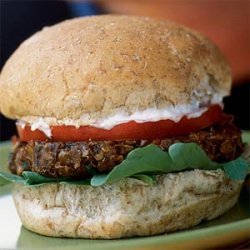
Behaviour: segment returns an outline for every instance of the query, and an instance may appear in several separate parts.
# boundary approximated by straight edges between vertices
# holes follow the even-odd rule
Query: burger
[[[13,192],[14,202],[23,225],[28,229],[39,234],[56,237],[108,239],[137,236],[147,236],[169,232],[191,227],[203,221],[216,218],[231,209],[237,201],[249,165],[241,155],[244,149],[240,130],[233,124],[232,117],[223,113],[223,97],[229,95],[231,86],[231,75],[229,66],[218,48],[209,40],[197,32],[175,23],[143,17],[112,15],[103,15],[67,20],[50,27],[46,27],[23,42],[6,63],[2,70],[0,78],[0,109],[2,114],[16,120],[18,135],[14,140],[9,166],[11,173],[1,173],[1,181],[14,182]]]

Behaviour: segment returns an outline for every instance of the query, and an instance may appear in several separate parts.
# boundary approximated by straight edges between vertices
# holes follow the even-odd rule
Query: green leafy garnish
[[[5,172],[0,172],[0,185],[7,184],[5,183],[12,182],[21,183],[26,184],[26,181],[23,176],[21,176]]]
[[[207,156],[205,152],[201,147],[194,143],[175,143],[169,147],[169,155],[173,162],[173,171],[179,171],[187,169],[193,169],[214,170],[220,168],[220,166],[218,163],[214,162]]]
[[[55,182],[74,184],[83,185],[100,186],[105,184],[109,184],[117,182],[127,177],[135,178],[144,182],[152,186],[156,181],[155,176],[156,174],[169,173],[195,169],[210,170],[223,169],[231,180],[243,180],[249,172],[249,168],[250,164],[244,159],[240,157],[232,161],[225,163],[216,163],[209,158],[201,147],[194,143],[175,143],[169,147],[168,152],[163,151],[157,146],[152,144],[145,147],[135,149],[130,152],[125,160],[115,167],[107,174],[95,175],[89,180],[73,180],[69,178],[54,178],[46,177],[30,171],[24,171],[21,177],[19,176],[8,173],[0,173],[0,185],[2,185],[9,181],[10,182],[18,182],[27,185],[39,185],[44,183]]]
[[[230,179],[237,180],[244,180],[247,174],[250,173],[250,164],[245,160],[241,157],[240,157],[235,160],[228,162],[224,164],[223,163],[223,167],[226,173]]]
[[[34,185],[42,183],[54,182],[55,180],[55,178],[54,178],[43,176],[35,172],[29,171],[24,171],[22,174],[22,175],[26,181],[26,184],[30,185]],[[57,178],[57,180],[58,182],[65,181],[69,180],[69,178]]]
[[[143,173],[162,173],[166,172],[167,164],[171,163],[171,160],[168,154],[160,149],[160,148],[154,145],[149,145],[142,148],[138,148],[131,151],[127,156],[127,158],[114,168],[113,167],[112,171],[105,175],[96,175],[92,177],[91,182],[91,186],[98,186],[102,185],[106,183],[113,183],[122,179],[126,177],[132,176],[136,174]]]
[[[13,182],[22,183],[26,185],[34,186],[35,185],[40,185],[46,183],[64,183],[71,184],[86,185],[90,185],[90,181],[89,179],[79,180],[73,180],[69,178],[54,178],[43,176],[37,173],[29,171],[24,171],[21,176],[9,173],[4,172],[0,172],[0,186],[5,184],[9,182]]]

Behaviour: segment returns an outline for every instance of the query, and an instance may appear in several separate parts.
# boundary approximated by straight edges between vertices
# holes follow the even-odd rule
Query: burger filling
[[[141,148],[151,144],[155,145],[164,151],[168,151],[169,147],[176,142],[189,143],[196,143],[204,150],[209,158],[213,161],[220,163],[231,161],[235,159],[241,155],[243,151],[243,144],[241,138],[241,132],[232,122],[232,117],[224,115],[220,121],[207,128],[184,135],[174,136],[170,136],[163,139],[147,140],[114,140],[96,141],[92,140],[73,142],[32,141],[24,142],[17,142],[10,160],[10,168],[11,172],[18,175],[22,175],[23,171],[32,171],[48,177],[70,177],[75,179],[84,178],[88,178],[96,174],[101,174],[110,172],[111,170],[125,159],[129,152],[137,148]]]

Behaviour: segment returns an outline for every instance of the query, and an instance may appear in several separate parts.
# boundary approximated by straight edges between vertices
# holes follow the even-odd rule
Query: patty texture
[[[226,162],[237,158],[243,151],[243,144],[241,138],[241,132],[232,122],[232,116],[225,116],[220,122],[210,127],[203,130],[185,135],[166,138],[162,140],[131,140],[109,141],[97,141],[65,142],[41,142],[37,141],[23,142],[17,142],[14,147],[14,150],[11,156],[9,167],[12,173],[21,175],[23,171],[32,171],[48,177],[66,177],[79,178],[88,177],[98,173],[104,173],[108,172],[118,164],[122,162],[130,151],[136,148],[145,146],[149,144],[154,144],[166,151],[172,143],[183,142],[185,143],[192,142],[196,143],[203,148],[211,160],[218,162]]]

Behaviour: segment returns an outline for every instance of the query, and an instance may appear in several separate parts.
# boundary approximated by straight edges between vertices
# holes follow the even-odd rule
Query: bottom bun
[[[38,186],[24,186],[20,184],[15,185],[13,194],[16,207],[23,224],[27,229],[46,236],[100,239],[109,239],[136,236],[143,236],[159,234],[186,228],[196,225],[203,220],[210,220],[215,218],[232,208],[237,201],[242,184],[242,182],[232,181],[228,179],[222,170],[210,171],[196,170],[177,173],[157,175],[157,184],[152,186],[146,185],[140,181],[130,178],[125,179],[117,183],[95,187],[80,185],[64,184],[46,184]]]

